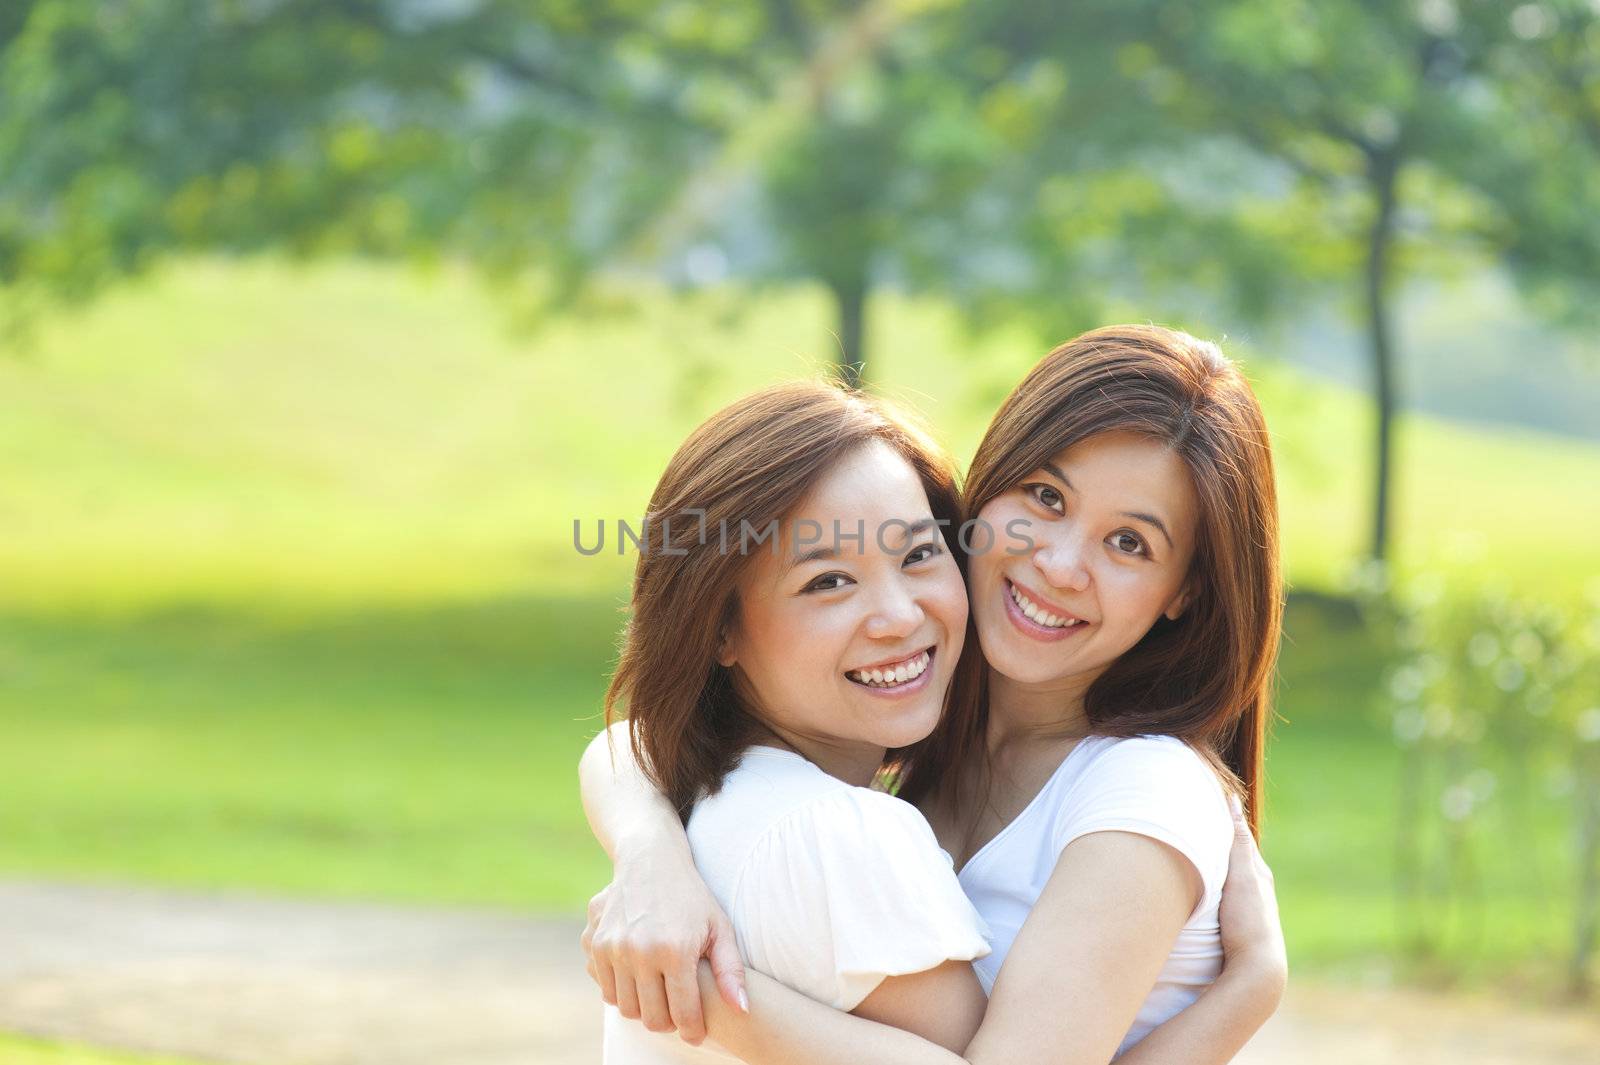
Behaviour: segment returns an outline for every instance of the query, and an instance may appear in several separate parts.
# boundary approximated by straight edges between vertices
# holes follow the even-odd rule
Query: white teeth
[[[929,652],[923,651],[916,656],[891,668],[880,668],[852,671],[846,674],[851,679],[859,683],[875,686],[887,687],[905,683],[918,677],[925,671],[929,663]]]
[[[1016,585],[1012,584],[1010,588],[1012,597],[1017,606],[1030,620],[1049,628],[1062,628],[1081,623],[1076,619],[1067,619],[1044,610],[1025,596]]]

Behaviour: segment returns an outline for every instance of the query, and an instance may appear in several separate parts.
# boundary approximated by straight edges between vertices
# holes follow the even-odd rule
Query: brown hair
[[[1148,633],[1092,683],[1085,696],[1085,712],[1096,735],[1166,734],[1185,740],[1216,764],[1242,793],[1252,829],[1259,831],[1263,750],[1282,613],[1276,494],[1269,437],[1260,406],[1242,374],[1213,344],[1163,327],[1131,325],[1092,330],[1051,351],[1011,393],[993,419],[969,469],[964,500],[971,515],[1064,449],[1101,432],[1135,431],[1163,443],[1182,459],[1190,472],[1200,505],[1196,550],[1189,574],[1191,601],[1177,621],[1159,618]],[[949,708],[933,734],[904,758],[901,796],[916,801],[941,789],[940,774],[955,769],[947,781],[964,783],[959,773],[986,758],[987,667],[970,626],[967,647],[954,675]]]
[[[633,583],[631,609],[619,662],[605,697],[606,723],[613,721],[617,700],[626,698],[633,752],[650,779],[685,817],[700,796],[715,792],[755,734],[755,721],[737,697],[729,670],[716,661],[723,634],[737,619],[736,585],[754,550],[773,550],[778,535],[762,544],[757,540],[772,522],[782,522],[835,463],[872,441],[883,441],[908,461],[924,487],[933,516],[953,529],[960,524],[960,500],[953,463],[920,428],[884,402],[832,382],[812,381],[769,387],[726,406],[691,433],[672,458],[651,496]]]

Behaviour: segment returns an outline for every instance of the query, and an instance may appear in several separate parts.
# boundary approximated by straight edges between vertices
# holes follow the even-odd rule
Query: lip
[[[932,656],[936,649],[936,645],[927,645],[897,656],[867,665],[853,667],[845,672],[863,671],[882,668],[891,665],[895,665],[910,660],[925,652]]]
[[[930,646],[923,649],[929,654],[929,664],[920,675],[899,685],[887,687],[879,687],[862,684],[846,676],[846,680],[852,687],[879,698],[899,698],[916,694],[928,686],[931,682],[936,656],[936,647]],[[898,663],[923,652],[918,651],[879,663],[875,666],[861,667],[869,669],[892,663]]]
[[[1032,590],[1015,584],[1008,578],[1003,578],[1002,594],[1007,617],[1018,630],[1031,638],[1044,642],[1054,642],[1074,636],[1089,627],[1089,623],[1071,612],[1060,609],[1058,605],[1034,594]],[[1076,619],[1081,623],[1062,628],[1051,628],[1040,624],[1027,617],[1017,605],[1011,593],[1014,586],[1031,600],[1059,615]]]

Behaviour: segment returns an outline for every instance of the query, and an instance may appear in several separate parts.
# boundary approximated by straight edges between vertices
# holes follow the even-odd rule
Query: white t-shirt
[[[1077,744],[1026,808],[970,859],[960,872],[959,882],[987,924],[992,952],[974,965],[985,991],[989,992],[1021,926],[1038,899],[1067,844],[1086,834],[1110,830],[1137,833],[1166,843],[1185,856],[1201,874],[1203,893],[1117,1053],[1123,1052],[1195,1000],[1219,974],[1223,959],[1217,913],[1233,835],[1232,817],[1221,783],[1212,767],[1184,742],[1168,736],[1130,738],[1088,737]]]
[[[686,828],[697,869],[732,922],[744,962],[806,995],[842,1010],[853,1010],[886,976],[923,972],[949,960],[973,960],[989,952],[982,920],[959,887],[949,855],[940,849],[929,825],[913,806],[890,795],[841,782],[794,752],[759,745],[746,751],[717,793],[696,804]],[[604,1057],[607,1065],[737,1061],[708,1040],[699,1048],[689,1047],[673,1033],[653,1033],[606,1007]]]

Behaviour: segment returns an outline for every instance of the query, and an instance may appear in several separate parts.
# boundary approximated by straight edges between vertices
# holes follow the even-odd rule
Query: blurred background
[[[1049,347],[1097,323],[1154,320],[1218,340],[1253,379],[1275,436],[1290,594],[1265,824],[1294,970],[1292,993],[1250,1060],[1595,1061],[1600,892],[1600,5],[1590,0],[1084,0],[1078,3],[776,0],[7,0],[0,13],[0,1058],[8,1063],[596,1061],[599,1012],[575,947],[583,904],[610,874],[583,821],[574,774],[614,658],[633,558],[614,549],[677,443],[702,418],[750,388],[835,369],[920,410],[963,464],[1000,400]]]

